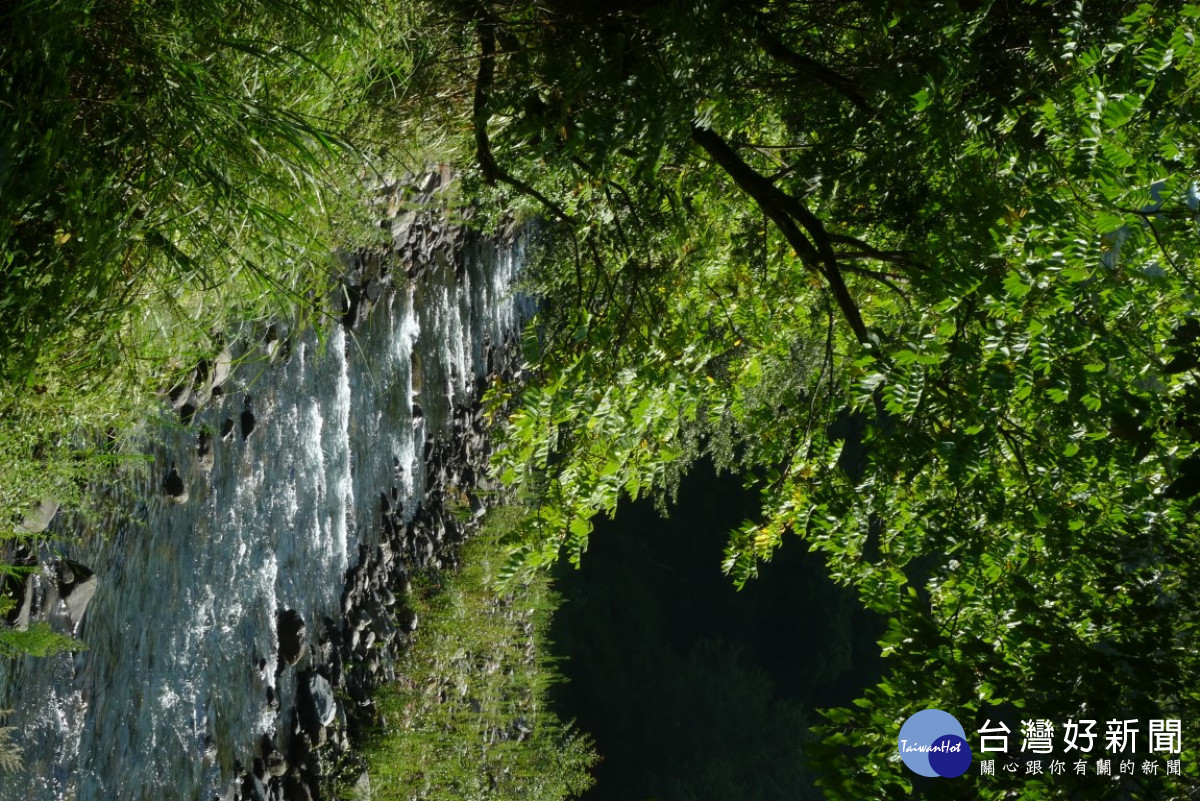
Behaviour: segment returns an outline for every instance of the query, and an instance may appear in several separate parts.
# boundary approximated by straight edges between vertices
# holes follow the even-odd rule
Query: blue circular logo
[[[960,776],[969,768],[972,758],[972,753],[961,724],[950,714],[938,709],[927,709],[910,716],[901,728],[898,740],[899,753],[905,765],[922,776],[952,778]]]

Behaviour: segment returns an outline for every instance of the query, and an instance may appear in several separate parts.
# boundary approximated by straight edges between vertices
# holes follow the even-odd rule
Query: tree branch
[[[844,264],[844,268],[854,273],[868,277],[888,287],[900,297],[907,305],[911,306],[911,302],[908,297],[907,293],[891,280],[895,276],[890,276],[887,274],[850,264]]]
[[[495,24],[488,20],[479,20],[477,24],[480,47],[480,59],[475,85],[472,116],[477,159],[486,183],[493,184],[498,180],[537,200],[556,217],[569,225],[574,225],[574,221],[568,214],[533,187],[510,174],[497,163],[491,149],[488,133],[488,94],[494,81],[495,65]]]
[[[855,237],[845,235],[831,234],[829,239],[835,243],[848,245],[856,248],[865,256],[881,261],[889,262],[911,267],[921,267],[913,261],[914,252],[906,250],[880,250]]]
[[[692,137],[734,181],[745,192],[753,198],[767,217],[778,227],[805,265],[823,277],[842,313],[860,342],[867,342],[867,331],[860,312],[843,279],[832,244],[821,222],[801,203],[781,190],[743,161],[724,139],[710,129],[693,126]],[[812,237],[812,241],[797,227],[797,221]]]
[[[862,93],[863,86],[855,81],[810,58],[794,51],[773,35],[765,31],[760,31],[757,37],[758,43],[769,56],[807,77],[830,87],[849,100],[854,106],[867,113],[873,113],[873,109],[867,102]]]

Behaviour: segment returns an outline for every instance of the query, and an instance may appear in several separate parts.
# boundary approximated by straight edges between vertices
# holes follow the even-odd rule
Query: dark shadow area
[[[662,518],[649,501],[622,504],[615,521],[599,520],[581,569],[562,568],[556,586],[565,599],[552,628],[555,653],[566,658],[561,670],[568,681],[555,692],[560,714],[593,735],[602,758],[588,801],[799,799],[818,797],[802,753],[811,726],[823,721],[814,709],[850,703],[882,671],[877,644],[882,624],[860,608],[852,593],[826,579],[822,557],[810,553],[800,540],[790,540],[740,593],[720,569],[728,531],[757,512],[757,494],[745,491],[736,477],[720,476],[703,463],[684,481],[669,519]]]

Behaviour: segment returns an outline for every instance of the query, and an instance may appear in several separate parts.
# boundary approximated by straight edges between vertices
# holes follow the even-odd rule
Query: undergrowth
[[[589,739],[554,714],[547,701],[547,689],[560,678],[549,657],[546,633],[550,615],[560,602],[544,573],[499,592],[495,587],[507,554],[499,540],[511,516],[504,510],[492,510],[482,532],[461,549],[459,570],[417,577],[411,602],[421,624],[408,651],[397,666],[398,679],[376,695],[381,720],[366,744],[364,755],[369,767],[372,798],[399,801],[431,798],[500,801],[557,801],[578,796],[592,783],[588,771],[597,759]]]

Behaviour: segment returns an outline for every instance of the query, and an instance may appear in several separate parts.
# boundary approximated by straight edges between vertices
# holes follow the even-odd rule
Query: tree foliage
[[[740,583],[792,535],[826,554],[831,576],[857,587],[865,605],[893,619],[882,645],[893,669],[856,709],[830,712],[828,794],[858,799],[909,786],[895,758],[895,731],[907,715],[929,705],[952,709],[968,721],[1003,702],[1042,717],[1195,718],[1195,495],[1200,494],[1197,281],[1197,59],[1194,5],[1107,3],[950,4],[779,2],[752,7],[713,0],[616,4],[461,3],[455,11],[474,33],[477,65],[469,112],[480,183],[541,210],[550,223],[534,285],[547,298],[528,345],[537,376],[528,386],[496,388],[494,409],[509,422],[495,463],[502,479],[541,491],[511,565],[514,573],[584,552],[595,513],[613,513],[620,497],[667,492],[693,458],[708,452],[762,492],[762,517],[732,533],[725,568]],[[1184,748],[1184,779],[1152,777],[1093,783],[1090,798],[1129,792],[1168,796],[1194,786],[1195,760]],[[1000,776],[978,784],[979,797],[1070,792],[1048,779]]]

